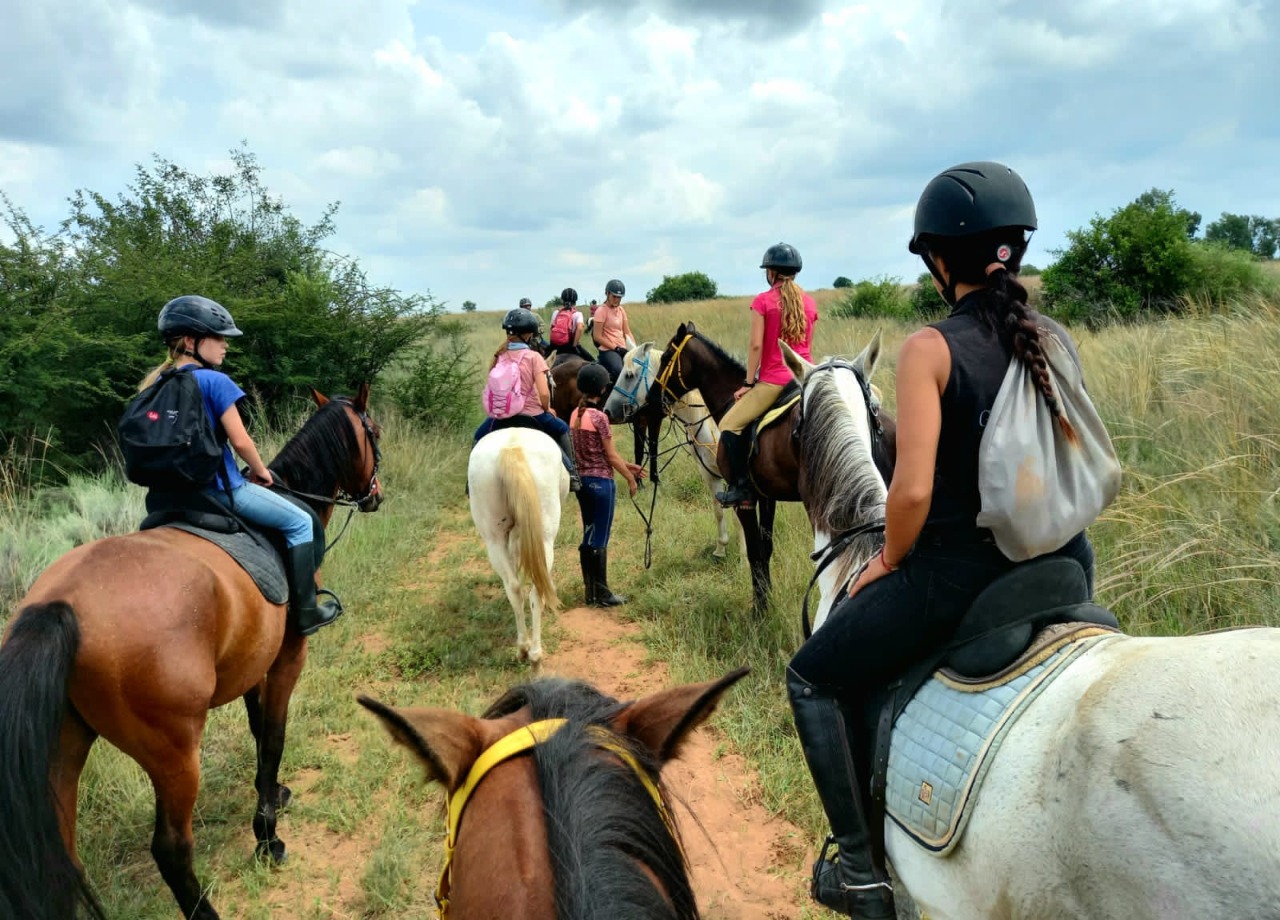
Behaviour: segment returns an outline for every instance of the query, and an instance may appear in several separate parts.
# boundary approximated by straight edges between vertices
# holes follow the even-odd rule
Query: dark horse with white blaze
[[[445,865],[436,894],[442,920],[695,920],[699,915],[679,836],[659,774],[665,763],[677,756],[687,737],[710,715],[725,692],[748,672],[744,668],[711,682],[678,687],[623,703],[581,682],[547,678],[510,690],[480,718],[445,709],[394,709],[364,696],[359,698],[426,767],[428,781],[439,781],[450,795]]]
[[[163,527],[94,541],[67,552],[42,574],[19,604],[0,652],[0,917],[27,920],[68,920],[83,913],[104,917],[76,856],[77,788],[91,746],[101,736],[138,762],[154,784],[156,808],[152,853],[185,918],[215,920],[218,916],[194,872],[192,816],[200,783],[200,742],[209,709],[243,697],[257,746],[257,808],[253,823],[259,853],[283,861],[286,847],[276,834],[276,809],[289,800],[289,790],[278,782],[289,700],[305,662],[306,642],[282,605],[269,603],[248,573],[222,548],[189,532]],[[302,495],[325,523],[338,495],[351,495],[361,511],[375,511],[382,500],[377,481],[379,428],[367,414],[367,384],[352,399],[315,396],[319,408],[269,466],[277,484]]]
[[[783,417],[760,432],[753,447],[750,468],[752,485],[758,497],[753,509],[738,508],[736,512],[746,540],[752,577],[754,609],[761,612],[766,606],[771,585],[770,564],[773,548],[773,526],[777,501],[803,501],[806,487],[804,470],[797,457],[797,406],[793,406]],[[688,322],[680,325],[663,352],[656,381],[649,391],[650,403],[660,398],[665,406],[694,389],[700,390],[711,417],[718,422],[734,403],[734,392],[745,383],[746,370],[743,365]],[[886,479],[892,475],[894,435],[892,418],[879,416],[884,432],[877,461]],[[862,364],[872,352],[879,354],[879,335],[853,363]],[[718,468],[728,469],[721,445],[718,451]]]

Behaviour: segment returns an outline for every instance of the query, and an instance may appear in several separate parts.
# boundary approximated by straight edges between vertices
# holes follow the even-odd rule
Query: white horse
[[[1280,630],[1260,628],[1178,638],[1113,638],[1081,654],[1030,705],[1010,729],[990,766],[959,844],[943,858],[919,846],[890,819],[885,824],[887,854],[901,896],[905,891],[929,920],[1078,918],[1092,920],[1154,920],[1280,917],[1280,708],[1275,687],[1280,670]],[[857,374],[869,379],[879,353],[879,337],[850,365],[833,364],[816,375],[811,364],[789,352],[787,362],[805,386],[805,463],[817,549],[827,546],[832,536],[882,516],[886,487],[872,460],[870,416]],[[819,578],[822,612],[847,578],[878,549],[878,542],[859,538]],[[809,446],[826,467],[812,469]]]
[[[685,434],[684,447],[694,460],[710,496],[717,527],[717,540],[713,554],[716,559],[725,558],[729,535],[724,510],[714,498],[722,477],[717,464],[719,429],[699,391],[693,389],[669,408],[670,414],[683,426]],[[629,351],[625,357],[623,368],[603,409],[611,419],[627,419],[646,403],[662,352],[650,343],[645,343]],[[745,537],[739,529],[742,558],[746,558]]]
[[[554,544],[561,518],[561,503],[568,492],[569,478],[556,443],[543,432],[526,428],[507,428],[486,435],[473,448],[468,465],[468,482],[472,517],[486,546],[491,564],[501,578],[516,619],[518,657],[537,666],[542,657],[540,634],[542,612],[555,612],[560,605],[551,576]],[[529,604],[530,628],[526,634],[524,608],[526,598]]]

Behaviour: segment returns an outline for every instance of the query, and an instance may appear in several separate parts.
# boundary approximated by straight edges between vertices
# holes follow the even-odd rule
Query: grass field
[[[204,782],[197,813],[198,870],[225,917],[399,917],[426,915],[439,853],[439,792],[423,788],[407,758],[389,753],[382,731],[353,702],[358,691],[398,704],[450,705],[475,711],[528,673],[514,662],[510,613],[469,521],[463,491],[469,435],[427,436],[377,403],[374,409],[384,427],[386,503],[380,513],[355,519],[325,566],[326,581],[340,592],[350,614],[317,636],[293,704],[283,775],[299,795],[280,832],[318,836],[336,855],[323,869],[296,861],[275,872],[252,863],[252,747],[239,705],[212,714],[203,751]],[[1091,532],[1098,552],[1098,595],[1135,634],[1178,634],[1245,624],[1277,624],[1277,577],[1280,573],[1280,306],[1253,302],[1234,312],[1077,334],[1088,383],[1125,464],[1124,492]],[[799,641],[799,599],[811,570],[809,528],[799,506],[780,507],[772,613],[760,620],[749,614],[750,584],[735,542],[723,564],[710,558],[714,533],[708,498],[689,458],[680,455],[667,470],[657,507],[652,568],[643,568],[643,529],[638,516],[622,499],[611,552],[611,582],[633,598],[622,613],[641,625],[651,656],[669,662],[675,679],[705,679],[742,664],[754,666],[748,685],[728,697],[717,721],[729,742],[759,767],[765,804],[819,834],[821,819],[794,737],[781,683],[782,668]],[[99,743],[82,784],[81,855],[113,918],[170,918],[176,913],[147,853],[153,817],[149,786],[132,762]],[[141,516],[140,491],[105,477],[21,501],[13,488],[0,491],[0,592],[6,617],[24,586],[49,562],[78,542],[131,528]],[[747,298],[629,309],[636,337],[661,344],[687,319],[732,351],[744,352]],[[815,355],[856,353],[876,330],[876,322],[823,319],[817,327]],[[559,538],[557,584],[567,599],[579,598],[577,507],[568,503]],[[500,342],[499,313],[462,315],[466,338],[481,358]],[[891,411],[896,349],[911,327],[885,324],[885,357],[876,376]],[[545,639],[553,655],[559,634],[552,622]],[[819,291],[820,310],[837,294]]]

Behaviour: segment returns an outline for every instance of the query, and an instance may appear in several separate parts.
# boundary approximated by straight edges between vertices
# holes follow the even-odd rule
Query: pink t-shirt
[[[613,470],[604,449],[603,440],[612,437],[610,424],[604,412],[594,407],[587,407],[584,415],[581,409],[574,409],[569,420],[577,466],[580,476],[586,477],[613,478]],[[578,417],[582,413],[582,422],[578,425]]]
[[[525,393],[525,407],[517,414],[536,417],[544,412],[537,392],[536,381],[539,375],[545,375],[548,371],[548,367],[543,356],[528,348],[510,349],[498,356],[498,361],[520,361],[520,373],[522,387]]]
[[[756,296],[751,305],[751,310],[764,318],[765,328],[758,380],[768,384],[785,385],[793,380],[791,372],[785,363],[778,341],[781,335],[782,317],[779,285]],[[805,333],[803,342],[787,342],[799,355],[811,361],[811,348],[814,326],[818,318],[815,301],[805,292],[803,299],[805,318]]]
[[[602,303],[596,309],[593,315],[594,322],[593,333],[594,341],[598,347],[606,349],[613,349],[625,347],[625,340],[624,323],[626,319],[625,309],[620,305],[615,308]]]

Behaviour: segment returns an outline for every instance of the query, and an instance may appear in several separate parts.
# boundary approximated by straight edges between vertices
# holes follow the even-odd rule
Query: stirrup
[[[715,496],[718,503],[725,508],[749,510],[755,508],[755,496],[748,490],[740,487],[730,486],[724,490],[717,492]]]
[[[813,866],[809,896],[816,902],[833,910],[857,916],[896,917],[893,886],[889,881],[872,881],[864,884],[850,885],[839,879],[839,847],[834,835],[829,835],[825,840],[819,855]],[[842,901],[834,902],[821,898],[821,883],[824,876],[836,872],[835,883]]]

